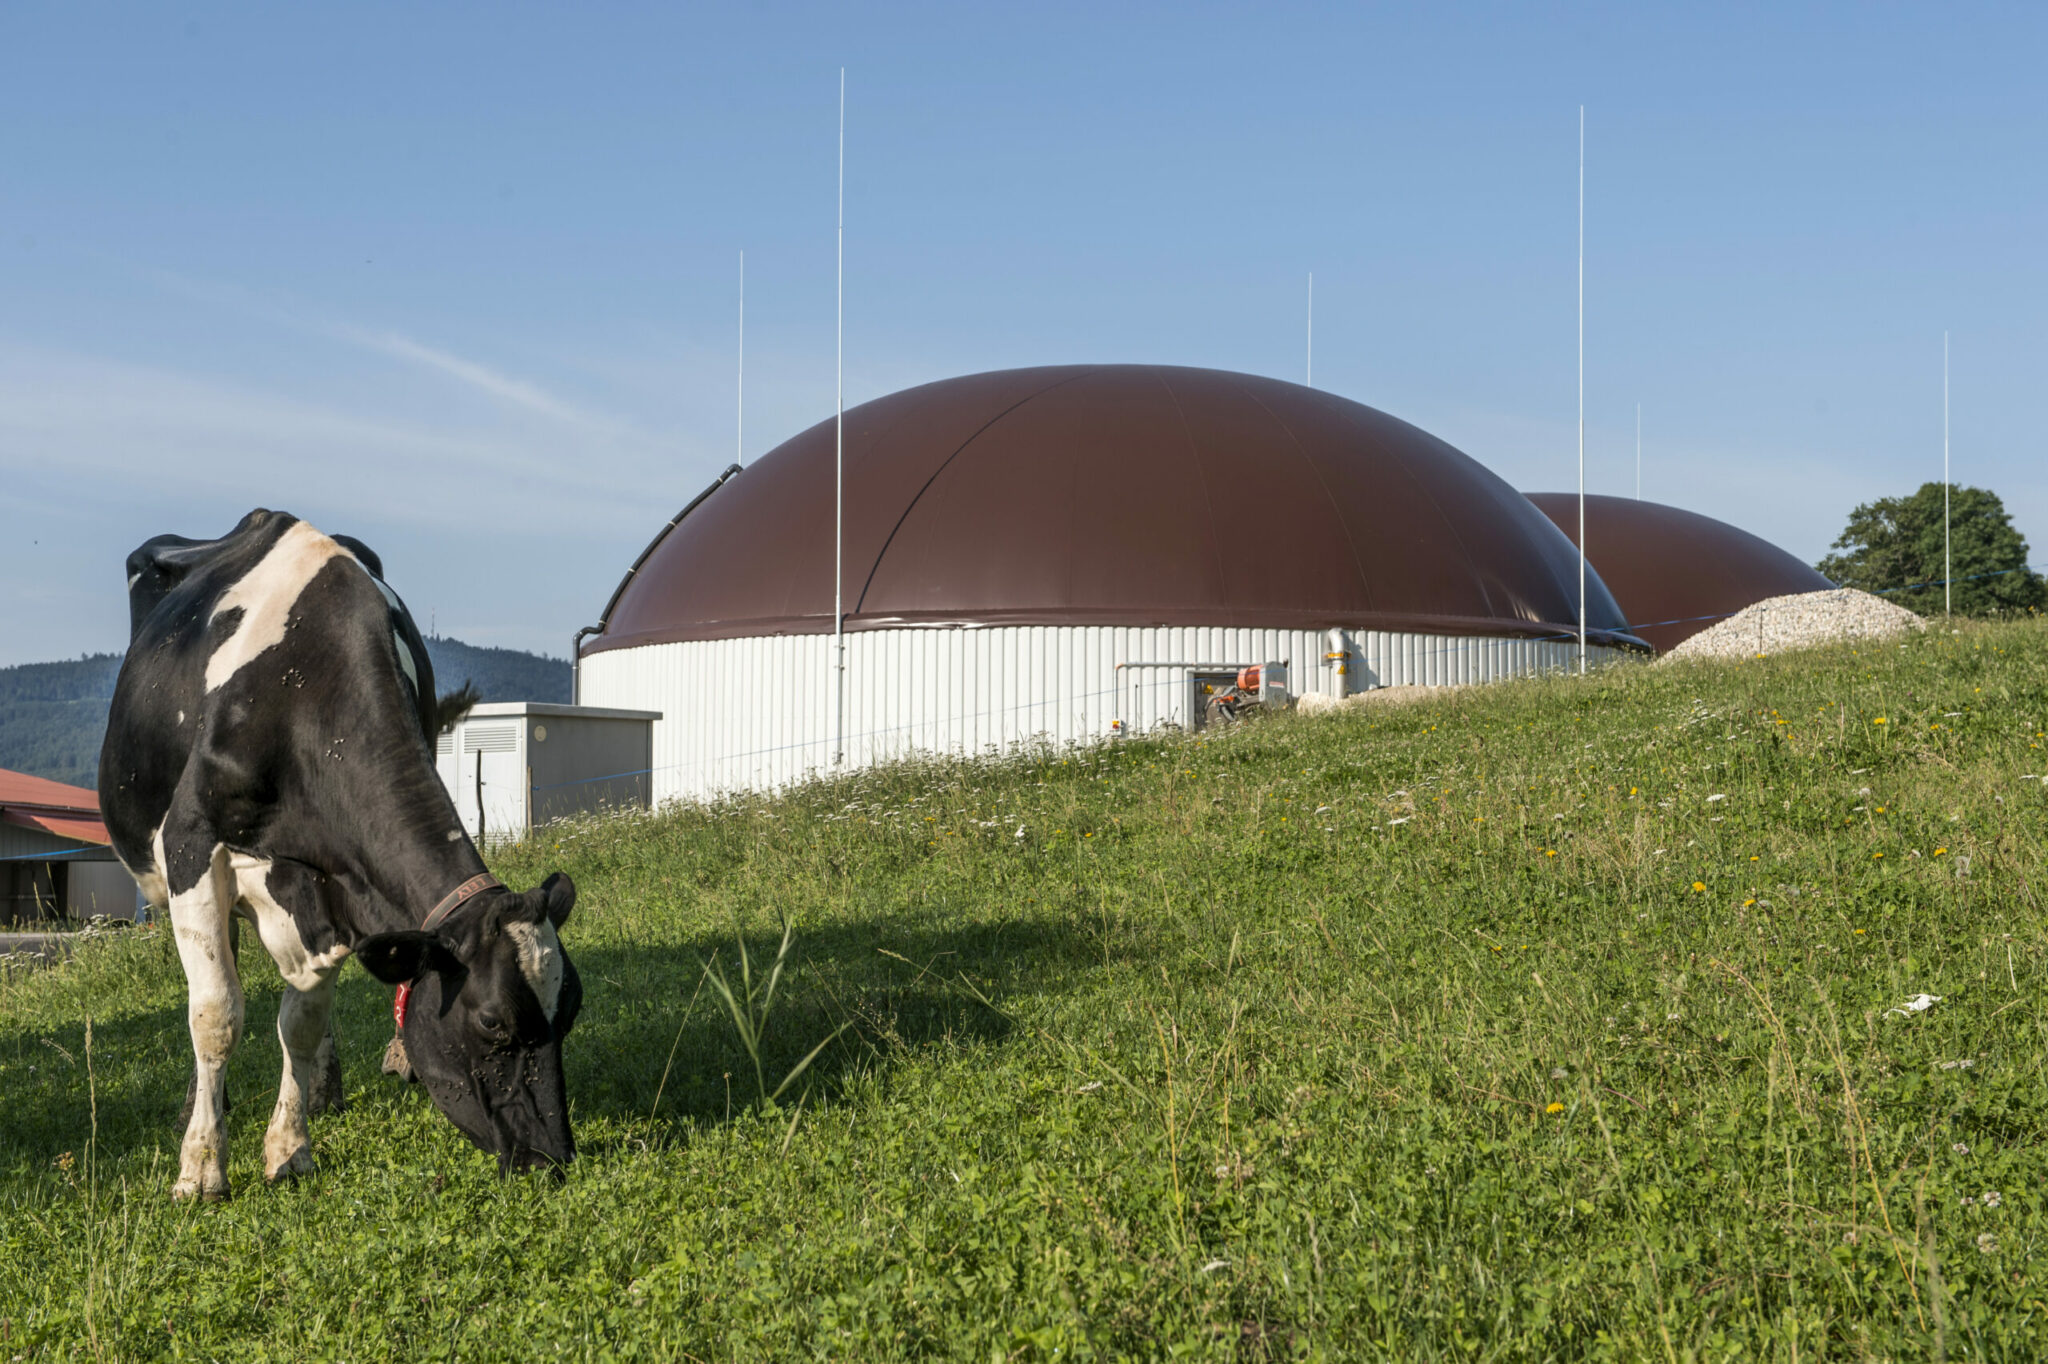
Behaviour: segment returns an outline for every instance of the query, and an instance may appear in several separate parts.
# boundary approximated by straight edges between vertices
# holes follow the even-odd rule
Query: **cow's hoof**
[[[300,1144],[289,1155],[278,1161],[273,1162],[267,1161],[266,1182],[274,1187],[301,1175],[309,1175],[315,1171],[315,1163],[308,1146]]]
[[[397,1076],[409,1082],[415,1081],[416,1077],[410,1064],[402,1037],[394,1035],[389,1044],[382,1060],[381,1069],[383,1074]]]
[[[226,1202],[231,1194],[225,1176],[209,1172],[206,1176],[196,1179],[181,1179],[174,1184],[171,1196],[176,1203],[196,1199],[209,1203]]]

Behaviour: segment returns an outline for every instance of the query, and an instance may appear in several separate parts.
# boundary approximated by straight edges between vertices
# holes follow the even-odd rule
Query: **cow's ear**
[[[417,929],[372,935],[357,945],[355,955],[375,978],[387,984],[398,985],[414,981],[444,950],[436,934]]]
[[[545,879],[540,889],[546,915],[555,928],[559,930],[567,920],[574,906],[576,894],[573,882],[569,876],[560,872],[554,872]]]

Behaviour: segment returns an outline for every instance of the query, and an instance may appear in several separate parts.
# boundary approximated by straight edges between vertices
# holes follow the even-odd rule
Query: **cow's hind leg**
[[[346,1103],[332,1014],[330,1010],[324,1034],[316,1050],[313,1075],[308,1096],[308,1111],[314,1115],[346,1111]]]
[[[188,1024],[195,1054],[194,1100],[181,1147],[179,1176],[173,1188],[173,1198],[223,1199],[229,1194],[224,1126],[224,1072],[242,1030],[244,1001],[228,928],[234,895],[225,851],[217,847],[191,887],[171,893],[169,910],[176,944],[188,985]]]

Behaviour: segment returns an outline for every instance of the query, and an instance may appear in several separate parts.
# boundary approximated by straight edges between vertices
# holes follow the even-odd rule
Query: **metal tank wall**
[[[1242,664],[1286,661],[1291,692],[1336,694],[1338,684],[1323,631],[1197,627],[1009,626],[1004,627],[868,629],[846,635],[845,757],[848,768],[923,753],[997,753],[1029,742],[1084,743],[1106,738],[1119,718],[1132,733],[1188,722],[1192,692],[1186,667],[1117,668],[1127,663]],[[653,728],[653,797],[656,804],[781,787],[830,768],[832,636],[803,634],[659,644],[594,653],[581,660],[583,704],[663,712]],[[1570,640],[1356,631],[1350,634],[1352,692],[1383,686],[1471,684],[1573,667],[1577,648]],[[1595,663],[1623,657],[1623,650],[1594,647]]]

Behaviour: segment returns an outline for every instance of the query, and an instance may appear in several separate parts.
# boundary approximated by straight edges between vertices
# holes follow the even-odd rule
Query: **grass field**
[[[1275,717],[1204,742],[1173,737],[1025,760],[894,768],[756,802],[584,825],[493,859],[514,885],[562,867],[581,888],[568,939],[588,995],[567,1059],[582,1153],[567,1182],[505,1181],[423,1099],[376,1074],[392,995],[351,967],[338,1004],[351,1110],[313,1125],[319,1175],[266,1189],[258,1152],[278,1074],[275,973],[245,938],[250,1033],[231,1070],[234,1201],[195,1208],[168,1201],[188,1057],[179,969],[163,932],[122,933],[63,968],[0,981],[0,1358],[685,1359],[830,1358],[2031,1359],[2048,1352],[2045,849],[2048,841],[2048,627],[2019,623],[1795,656],[1517,684],[1329,717]],[[703,965],[772,958],[786,920],[795,937],[756,1068]],[[844,1025],[776,1106],[756,1099]]]

